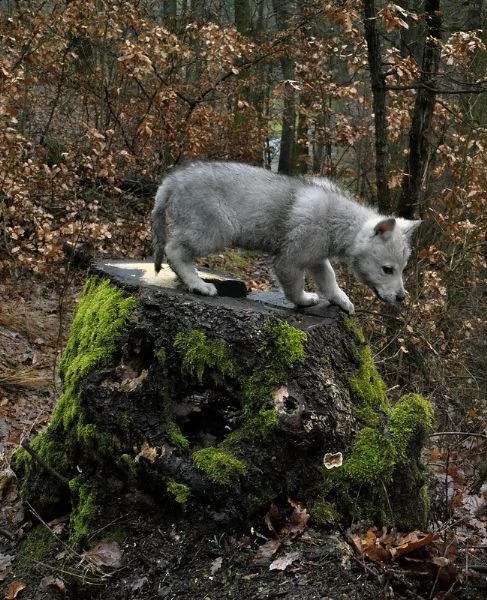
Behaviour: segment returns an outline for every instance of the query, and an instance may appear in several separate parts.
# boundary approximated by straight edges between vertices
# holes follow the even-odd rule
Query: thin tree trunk
[[[295,172],[296,138],[296,91],[291,82],[294,78],[294,58],[287,54],[281,58],[281,66],[284,80],[283,91],[283,109],[281,139],[278,169],[279,173],[292,174]],[[283,30],[287,28],[293,2],[290,0],[281,1],[277,0],[273,0],[273,4],[277,25],[279,29]]]
[[[440,59],[440,48],[437,42],[441,37],[441,28],[442,22],[440,10],[440,0],[425,0],[425,12],[427,13],[425,37],[421,73],[411,123],[409,135],[409,152],[406,166],[406,170],[402,183],[402,192],[398,208],[398,214],[405,218],[412,218],[417,211],[421,217],[424,213],[424,198],[429,176],[429,168],[434,152],[434,148],[431,143],[431,130],[436,98],[435,88]]]
[[[380,212],[387,214],[391,211],[390,193],[388,183],[388,170],[389,156],[387,126],[386,89],[385,75],[382,68],[381,46],[377,22],[377,12],[374,0],[364,0],[364,20],[365,34],[368,50],[368,57],[373,98],[373,105],[375,129],[375,163],[377,194],[377,205]]]
[[[249,0],[234,0],[235,24],[236,27],[239,32],[247,36],[251,34],[252,30],[252,24],[250,7]]]

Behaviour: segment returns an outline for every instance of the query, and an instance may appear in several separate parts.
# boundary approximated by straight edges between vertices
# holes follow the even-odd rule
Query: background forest
[[[410,298],[400,310],[383,306],[361,287],[353,292],[360,322],[371,342],[379,366],[393,394],[416,391],[434,400],[439,430],[463,434],[439,437],[436,459],[449,466],[459,448],[478,473],[485,450],[486,345],[487,95],[486,3],[482,0],[399,0],[395,3],[366,0],[183,0],[118,2],[105,0],[37,1],[0,1],[0,270],[7,283],[38,277],[65,286],[75,267],[96,255],[147,259],[151,254],[150,214],[155,186],[170,167],[192,157],[233,159],[264,165],[284,173],[330,176],[364,201],[405,217],[419,216],[425,220],[407,276]],[[5,383],[11,365],[0,355],[0,368]],[[262,285],[256,272],[250,277]]]

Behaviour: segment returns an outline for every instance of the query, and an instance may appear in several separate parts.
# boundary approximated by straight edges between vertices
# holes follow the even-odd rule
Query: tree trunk
[[[252,25],[251,12],[249,0],[234,0],[235,25],[238,31],[242,34],[249,37],[252,32]]]
[[[388,182],[388,175],[389,157],[387,123],[386,92],[385,75],[382,68],[382,60],[380,39],[377,24],[377,12],[374,0],[364,0],[364,20],[365,34],[368,50],[368,58],[373,98],[373,104],[375,131],[375,163],[377,194],[377,207],[382,214],[390,214],[391,210],[390,194]]]
[[[297,312],[280,299],[280,293],[258,294],[246,298],[202,297],[181,292],[168,280],[165,288],[155,282],[151,263],[100,263],[88,281],[74,318],[66,348],[59,366],[64,388],[47,430],[14,455],[13,464],[18,476],[22,495],[46,521],[71,510],[71,542],[79,542],[96,527],[105,527],[110,519],[110,502],[133,504],[134,493],[155,499],[163,522],[174,519],[183,505],[186,520],[195,517],[219,524],[247,524],[279,498],[296,498],[307,506],[316,524],[363,518],[408,529],[424,526],[427,518],[426,483],[419,456],[431,419],[430,403],[416,394],[405,396],[391,410],[384,385],[375,368],[370,350],[353,320],[333,308],[319,306]],[[226,280],[218,282],[221,291],[240,289]]]
[[[421,74],[419,80],[419,85],[416,95],[409,135],[409,151],[406,167],[406,171],[402,181],[402,192],[398,208],[398,215],[411,220],[417,211],[422,218],[424,214],[424,198],[428,181],[430,164],[435,151],[432,141],[432,123],[436,98],[435,86],[439,67],[441,50],[437,42],[441,37],[441,25],[440,0],[426,0],[425,5],[425,11],[427,15]]]
[[[284,174],[291,175],[295,173],[296,167],[296,90],[292,82],[295,76],[294,63],[294,58],[286,54],[280,59],[283,78],[282,96],[283,100],[282,123],[280,149],[278,167],[278,172]],[[273,5],[278,29],[283,30],[288,28],[291,15],[291,8],[294,4],[291,0],[281,1],[281,2],[274,0]]]

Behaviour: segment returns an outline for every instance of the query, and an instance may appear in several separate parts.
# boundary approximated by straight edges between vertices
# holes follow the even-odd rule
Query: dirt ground
[[[62,523],[50,524],[53,543],[48,555],[32,561],[26,570],[15,565],[5,584],[5,594],[15,583],[25,586],[18,594],[3,597],[38,600],[70,599],[74,600],[175,599],[215,600],[229,598],[240,600],[265,600],[273,598],[285,598],[289,600],[359,600],[441,598],[479,600],[486,597],[487,589],[479,580],[463,582],[445,572],[443,577],[426,552],[392,564],[380,566],[359,558],[342,531],[317,531],[310,527],[297,539],[270,557],[260,550],[265,544],[257,531],[217,531],[209,529],[206,523],[190,522],[184,518],[169,525],[154,505],[137,497],[137,509],[120,516],[118,525],[125,531],[121,542],[103,541],[91,551],[74,555],[64,545]]]
[[[173,599],[216,600],[226,598],[253,600],[280,598],[299,600],[322,600],[437,599],[480,600],[487,597],[487,569],[482,539],[474,553],[473,546],[462,548],[446,526],[431,543],[392,560],[377,562],[358,552],[352,541],[352,530],[315,529],[312,520],[303,524],[295,536],[290,536],[284,527],[273,527],[266,513],[252,525],[230,529],[211,525],[197,515],[168,515],[156,500],[135,490],[122,498],[115,498],[108,514],[100,516],[101,528],[80,548],[69,548],[67,518],[41,524],[20,501],[15,479],[9,470],[9,458],[22,439],[30,439],[47,424],[60,390],[55,371],[82,279],[62,286],[31,280],[0,284],[0,591],[4,600],[44,600],[59,599],[80,600]],[[33,535],[40,543],[29,543],[30,551],[19,543]],[[361,535],[370,535],[369,526],[362,525]],[[382,537],[378,532],[375,544],[380,547]],[[104,537],[109,529],[112,533],[109,541]]]

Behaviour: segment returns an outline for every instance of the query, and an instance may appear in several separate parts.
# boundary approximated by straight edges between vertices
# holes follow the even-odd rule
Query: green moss
[[[388,430],[389,436],[371,427],[364,427],[358,434],[350,454],[343,464],[344,471],[353,482],[359,484],[374,484],[380,481],[388,482],[392,475],[394,468],[409,461],[409,453],[411,449],[415,452],[417,447],[422,446],[425,438],[433,423],[433,416],[430,403],[424,397],[414,394],[401,397],[390,416]],[[410,447],[414,441],[414,448]]]
[[[241,389],[242,395],[242,426],[231,434],[229,442],[245,439],[265,439],[278,424],[277,413],[270,404],[272,392],[287,381],[288,370],[295,364],[305,359],[305,350],[306,334],[280,319],[265,320],[263,325],[264,341],[258,349],[259,354],[264,358],[264,367],[249,374],[243,374],[232,356],[228,345],[222,340],[212,340],[202,331],[179,332],[174,339],[174,347],[181,356],[181,370],[191,375],[201,382],[206,374],[210,374],[214,380],[218,381],[219,377],[232,378]],[[173,428],[169,427],[172,437]]]
[[[286,320],[281,320],[271,321],[269,320],[264,323],[263,329],[266,335],[266,341],[260,351],[263,356],[271,360],[274,367],[284,370],[293,366],[298,362],[303,362],[305,358],[305,352],[304,348],[307,338],[306,334],[302,331],[292,326]]]
[[[190,495],[191,491],[190,487],[188,485],[171,480],[167,484],[167,489],[168,493],[172,496],[177,503],[182,504],[186,504]]]
[[[183,434],[180,428],[174,421],[167,417],[166,426],[166,430],[168,437],[169,441],[176,446],[182,449],[187,449],[189,446],[189,441],[187,437]]]
[[[166,361],[167,357],[167,353],[165,349],[165,348],[160,347],[162,348],[159,348],[154,351],[154,355],[158,362],[162,365],[164,365]]]
[[[125,296],[123,292],[107,280],[94,277],[87,281],[73,319],[66,348],[61,358],[59,370],[63,383],[63,393],[54,411],[52,424],[54,428],[62,422],[63,429],[85,426],[80,409],[80,382],[88,372],[111,359],[117,350],[117,342],[125,330],[127,319],[138,304],[134,298]]]
[[[251,251],[247,251],[231,248],[229,248],[224,251],[224,253],[227,259],[230,262],[234,272],[238,272],[249,268],[251,264],[251,259],[257,255],[257,253]]]
[[[241,443],[247,440],[264,441],[269,441],[272,432],[276,430],[279,422],[277,411],[272,408],[267,409],[263,408],[256,413],[246,414],[244,421],[238,429],[230,433],[222,444],[230,449],[234,443]]]
[[[426,523],[429,503],[418,451],[424,443],[426,435],[432,426],[433,417],[430,403],[423,397],[413,394],[402,397],[392,410],[389,404],[386,387],[376,368],[370,348],[366,343],[363,334],[350,317],[344,317],[345,328],[353,333],[354,339],[351,343],[351,350],[358,363],[358,368],[351,374],[349,382],[357,402],[354,412],[364,426],[358,433],[340,469],[324,471],[323,483],[317,496],[326,503],[332,501],[335,506],[340,505],[342,514],[345,509],[355,518],[365,518],[379,522],[413,528]],[[402,498],[402,488],[420,490],[412,498]],[[322,514],[326,519],[326,509]]]
[[[244,409],[249,417],[266,401],[268,401],[273,391],[281,385],[285,383],[286,379],[279,368],[277,371],[269,367],[261,370],[257,370],[249,375],[241,378],[242,392],[244,403]]]
[[[350,454],[344,462],[343,467],[345,473],[356,485],[369,484],[375,484],[381,481],[389,481],[395,464],[395,455],[394,448],[390,440],[376,430],[370,427],[364,427],[358,434]]]
[[[220,448],[211,447],[205,448],[193,453],[193,461],[196,467],[205,474],[207,478],[215,483],[222,485],[227,485],[238,478],[241,475],[245,475],[247,471],[246,465],[228,452]]]
[[[363,404],[373,409],[378,409],[389,410],[389,404],[387,398],[387,389],[385,384],[376,367],[370,346],[366,345],[359,348],[355,346],[355,354],[358,359],[360,364],[358,373],[351,377],[350,383],[352,388],[355,392]]]
[[[348,315],[344,313],[341,313],[343,321],[344,326],[347,331],[352,332],[357,340],[361,344],[366,344],[365,336],[353,317]]]
[[[316,500],[311,503],[309,510],[313,522],[318,525],[324,525],[337,523],[340,519],[340,514],[333,503],[322,500]]]
[[[266,406],[275,390],[286,383],[289,370],[298,362],[303,362],[306,356],[305,352],[306,334],[302,331],[290,325],[287,321],[279,320],[266,320],[262,328],[265,334],[265,340],[258,351],[265,360],[264,367],[246,376],[241,377],[241,381],[243,397],[243,414],[246,421],[255,419],[256,414],[263,409],[270,409]],[[265,422],[268,426],[277,424],[277,414],[273,411],[267,412]]]
[[[429,507],[427,488],[424,473],[419,460],[418,450],[423,446],[427,433],[432,428],[433,417],[430,403],[424,398],[414,393],[401,398],[390,415],[388,427],[384,428],[365,427],[359,432],[348,456],[345,460],[341,470],[334,470],[333,485],[326,485],[326,491],[337,493],[343,506],[348,506],[351,513],[357,518],[366,518],[389,524],[398,524],[403,528],[416,528],[426,525]],[[407,498],[402,495],[402,488],[416,489],[420,492]],[[360,489],[360,496],[356,495]]]
[[[117,461],[117,465],[126,475],[127,479],[131,480],[135,479],[137,475],[136,464],[134,457],[128,454],[123,454],[119,456]]]
[[[70,541],[75,545],[82,539],[89,536],[94,521],[97,516],[99,511],[96,499],[97,495],[96,490],[91,486],[82,482],[79,477],[70,481],[69,485],[72,495],[75,500],[70,519]]]
[[[235,377],[237,374],[237,368],[235,363],[231,357],[228,346],[224,340],[218,339],[208,339],[207,335],[203,332],[198,330],[193,330],[189,332],[180,332],[175,336],[174,343],[174,348],[180,353],[182,360],[181,365],[182,371],[191,375],[201,382],[206,371],[211,370],[213,375],[220,374],[224,377]]]
[[[66,487],[59,478],[52,477],[24,448],[19,448],[12,457],[12,467],[16,473],[20,484],[20,494],[22,498],[34,504],[37,510],[41,511],[44,517],[48,519],[53,516],[56,506],[67,506],[69,494]],[[71,470],[71,464],[65,448],[54,442],[46,431],[34,438],[30,445],[35,454],[52,467],[63,476]]]
[[[38,525],[28,532],[21,541],[18,548],[15,559],[15,572],[17,577],[21,577],[31,573],[34,564],[45,561],[46,557],[55,547],[56,541],[53,535],[48,527],[44,525]]]
[[[390,418],[389,427],[391,438],[395,451],[396,460],[403,463],[408,462],[411,446],[414,442],[414,447],[419,447],[423,445],[427,434],[431,431],[433,424],[433,412],[430,402],[425,398],[417,394],[409,394],[404,396],[398,401],[393,410]]]

